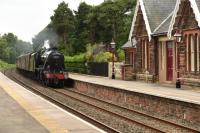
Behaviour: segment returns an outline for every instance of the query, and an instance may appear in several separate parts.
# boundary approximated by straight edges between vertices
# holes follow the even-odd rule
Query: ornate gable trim
[[[138,11],[139,10],[139,6],[140,6],[142,11],[144,22],[145,20],[145,24],[147,32],[149,39],[150,42],[151,40],[151,35],[152,33],[150,27],[149,22],[145,8],[143,1],[144,0],[138,0],[137,3],[133,19],[131,29],[128,40],[131,41],[132,36],[136,20]]]
[[[177,0],[177,1],[174,12],[171,22],[169,28],[168,35],[167,33],[168,38],[171,38],[172,36],[172,31],[174,26],[178,11],[179,11],[180,3],[181,5],[181,0]],[[200,26],[200,13],[197,5],[195,1],[196,0],[189,0],[191,7],[192,8],[195,15],[195,18],[198,23],[199,28]]]

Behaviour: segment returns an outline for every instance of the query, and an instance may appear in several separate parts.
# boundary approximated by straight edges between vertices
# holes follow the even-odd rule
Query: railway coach
[[[19,71],[24,73],[24,74],[36,79],[48,86],[64,86],[64,80],[68,78],[68,74],[65,70],[64,61],[64,55],[57,50],[57,48],[50,48],[46,50],[41,50],[38,52],[25,54],[18,57],[16,61],[16,66]]]

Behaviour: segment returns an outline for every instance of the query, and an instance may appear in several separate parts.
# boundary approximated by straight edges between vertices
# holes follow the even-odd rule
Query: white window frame
[[[161,60],[162,66],[162,70],[164,70],[165,63],[164,65],[165,53],[164,54],[165,49],[164,45],[165,46],[164,42],[162,42],[162,44],[161,43],[162,47],[162,50],[161,48],[162,52],[162,56],[161,54],[162,62]]]
[[[145,69],[147,70],[148,61],[147,56],[148,58],[147,53],[148,53],[147,50],[147,40],[145,40],[145,45],[144,43],[145,47]]]
[[[189,71],[189,40],[190,36],[188,35],[187,34],[186,41],[186,70]]]
[[[191,44],[191,50],[190,48],[191,52],[191,71],[194,72],[195,70],[195,47],[194,46],[195,44],[193,35],[189,36],[191,37],[191,41],[190,39],[191,42],[190,46]]]
[[[197,33],[196,39],[197,43],[196,41],[197,45],[197,53],[196,51],[197,57],[196,55],[197,59],[197,72],[199,72],[199,64],[200,66],[199,61],[199,35]]]

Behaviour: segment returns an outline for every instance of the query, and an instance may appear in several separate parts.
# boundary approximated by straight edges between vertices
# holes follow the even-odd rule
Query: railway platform
[[[181,121],[184,123],[191,123],[188,125],[192,126],[200,131],[200,94],[199,90],[179,89],[172,87],[162,86],[158,84],[151,84],[134,81],[130,81],[114,80],[104,77],[100,77],[70,73],[69,78],[73,79],[74,83],[74,88],[75,90],[90,96],[98,98],[107,101],[123,106],[141,111],[160,118],[175,122]]]
[[[68,77],[74,80],[85,82],[108,87],[130,91],[134,92],[139,93],[156,96],[180,101],[185,102],[192,103],[200,105],[200,89],[195,91],[186,89],[177,89],[174,87],[167,86],[163,86],[158,84],[154,84],[146,83],[135,81],[129,81],[115,80],[105,77],[92,76],[88,75],[83,75],[74,73],[70,73]]]
[[[61,133],[97,133],[104,132],[96,127],[73,115],[67,112],[39,96],[34,94],[28,90],[11,80],[5,76],[1,72],[0,74],[0,128],[0,132],[9,133],[44,133],[48,132]]]

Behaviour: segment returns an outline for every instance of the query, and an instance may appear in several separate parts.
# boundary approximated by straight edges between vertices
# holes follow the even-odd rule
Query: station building
[[[136,6],[131,29],[128,42],[123,46],[126,55],[125,64],[123,67],[124,79],[130,80],[133,79],[140,80],[144,80],[152,82],[167,83],[176,83],[177,78],[181,78],[180,79],[183,84],[191,85],[189,84],[200,86],[200,53],[199,55],[200,47],[200,0],[138,0]],[[177,40],[177,33],[182,40]]]

